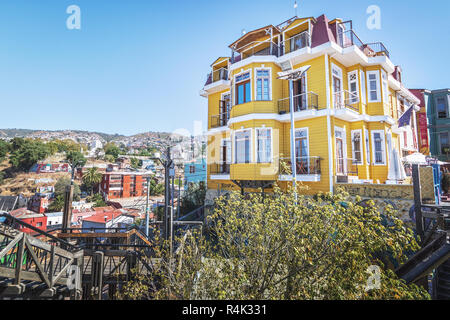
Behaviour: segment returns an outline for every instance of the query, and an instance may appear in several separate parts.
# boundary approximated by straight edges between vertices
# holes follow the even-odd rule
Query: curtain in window
[[[257,129],[257,162],[260,163],[266,163],[271,162],[271,130],[269,129]]]

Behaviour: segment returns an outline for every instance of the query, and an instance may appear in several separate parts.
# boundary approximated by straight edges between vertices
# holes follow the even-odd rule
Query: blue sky
[[[278,24],[294,15],[293,0],[191,0],[187,1],[101,0],[0,0],[0,128],[58,129],[77,129],[129,135],[147,131],[172,131],[182,127],[193,132],[193,122],[201,120],[206,127],[207,100],[199,95],[211,63],[219,56],[230,55],[228,45],[239,37],[243,29],[248,31],[269,24]],[[338,17],[347,20],[353,20],[355,31],[363,42],[382,41],[390,51],[393,62],[402,66],[404,83],[410,88],[450,88],[448,54],[450,47],[448,32],[450,28],[450,2],[446,0],[419,1],[413,0],[369,0],[299,0],[298,16],[318,16],[324,13],[331,19]],[[73,3],[81,8],[81,30],[67,30],[66,25],[66,8]],[[368,5],[378,5],[381,9],[381,30],[369,30],[366,26]]]

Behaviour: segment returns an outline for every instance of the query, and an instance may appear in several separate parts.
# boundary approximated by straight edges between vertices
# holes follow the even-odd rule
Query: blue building
[[[193,183],[204,183],[206,186],[207,176],[206,158],[200,158],[200,159],[189,161],[184,164],[184,189],[186,192],[189,188],[189,185]]]
[[[430,155],[442,161],[449,162],[450,160],[450,89],[429,90],[423,89],[413,90],[418,97],[424,104],[426,109],[429,144]]]

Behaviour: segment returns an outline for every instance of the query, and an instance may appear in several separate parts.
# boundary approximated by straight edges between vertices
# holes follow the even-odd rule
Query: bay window
[[[385,165],[386,163],[386,154],[385,139],[385,135],[384,130],[373,130],[372,133],[373,156],[375,166],[376,165]]]
[[[353,71],[348,74],[348,86],[350,94],[349,100],[350,98],[350,103],[353,104],[359,102],[359,97],[358,78],[358,73],[357,71]]]
[[[369,91],[368,102],[380,102],[380,90],[379,75],[379,71],[369,71],[367,72],[368,76],[368,89]]]
[[[236,131],[235,136],[235,163],[250,163],[251,161],[251,129],[245,129],[247,130]]]
[[[271,145],[272,145],[271,130],[270,128],[257,128],[256,131],[257,154],[257,162],[260,163],[268,163],[272,162]]]
[[[362,134],[361,130],[354,130],[351,132],[352,146],[352,156],[356,164],[362,164]]]
[[[251,101],[251,85],[250,72],[247,72],[241,75],[240,75],[235,78],[236,86],[236,95],[235,93],[236,99],[236,105],[246,103]]]
[[[270,70],[268,69],[260,69],[256,70],[256,100],[261,101],[269,101],[270,99]]]

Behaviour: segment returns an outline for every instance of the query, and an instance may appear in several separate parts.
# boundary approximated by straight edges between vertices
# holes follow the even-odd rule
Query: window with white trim
[[[359,102],[358,73],[357,71],[353,71],[348,74],[348,86],[350,94],[350,95],[349,99],[351,104],[357,103]]]
[[[257,128],[256,131],[256,141],[257,163],[268,163],[272,162],[272,152],[271,148],[272,142],[272,136],[271,138],[272,133],[270,128]]]
[[[352,130],[351,132],[352,146],[352,157],[354,160],[356,164],[362,164],[362,134],[361,130]]]
[[[368,89],[368,102],[380,102],[380,97],[381,99],[380,93],[379,72],[380,71],[369,71],[367,72],[368,76],[367,83]]]
[[[221,142],[220,162],[222,164],[230,164],[231,162],[231,140],[229,139],[222,139]]]
[[[361,87],[362,103],[365,104],[366,104],[366,88],[365,77],[365,73],[362,69],[360,72],[361,82]]]
[[[386,163],[386,155],[385,138],[385,134],[384,130],[373,130],[375,131],[371,131],[372,137],[373,154],[374,164],[377,165],[385,165]]]
[[[365,130],[365,136],[366,152],[366,162],[369,166],[370,162],[370,147],[369,136],[369,132],[366,128]]]
[[[247,129],[247,130],[236,131],[235,134],[235,163],[250,163],[251,161],[251,129]]]
[[[269,101],[270,99],[270,70],[268,69],[257,69],[256,72],[256,100],[261,101]]]
[[[382,71],[382,75],[383,93],[383,102],[387,104],[388,103],[389,103],[388,97],[389,95],[388,86],[388,82],[387,75],[385,71]]]

